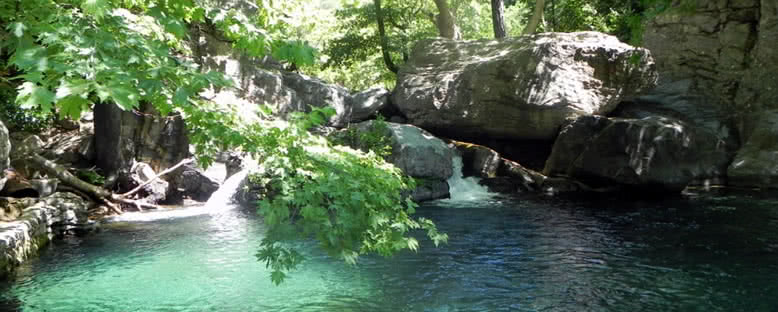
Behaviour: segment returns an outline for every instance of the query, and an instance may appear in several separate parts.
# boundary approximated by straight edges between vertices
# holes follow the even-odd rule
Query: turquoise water
[[[746,196],[693,196],[654,201],[629,201],[609,199],[562,199],[531,196],[477,203],[441,203],[424,205],[418,214],[431,218],[451,237],[450,243],[437,249],[424,241],[420,253],[402,253],[390,259],[363,257],[355,268],[324,256],[311,244],[299,243],[309,260],[279,288],[270,283],[267,269],[255,260],[263,224],[249,213],[233,210],[210,216],[200,216],[141,223],[113,223],[98,234],[55,242],[37,259],[23,265],[14,279],[0,285],[0,311],[778,311],[778,201]]]

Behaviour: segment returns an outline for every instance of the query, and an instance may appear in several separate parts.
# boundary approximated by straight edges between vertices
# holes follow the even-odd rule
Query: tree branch
[[[186,164],[193,162],[193,158],[189,158],[184,160],[173,166],[161,172],[149,180],[142,183],[135,188],[130,191],[120,195],[117,195],[123,198],[126,198],[136,193],[142,189],[142,188],[151,183],[157,179],[173,171]]]

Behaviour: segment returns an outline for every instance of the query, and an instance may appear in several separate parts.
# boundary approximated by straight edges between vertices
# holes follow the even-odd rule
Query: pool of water
[[[778,201],[748,196],[715,196],[707,195],[648,201],[604,199],[564,199],[533,196],[465,203],[437,202],[420,207],[419,214],[433,219],[450,237],[449,244],[436,248],[426,241],[418,253],[406,252],[391,258],[363,257],[355,268],[327,257],[309,243],[299,243],[308,260],[281,287],[270,284],[268,271],[254,258],[264,226],[253,214],[227,209],[217,214],[144,222],[119,222],[110,224],[98,234],[55,242],[38,258],[23,265],[13,279],[0,284],[0,311],[713,311],[778,311]]]

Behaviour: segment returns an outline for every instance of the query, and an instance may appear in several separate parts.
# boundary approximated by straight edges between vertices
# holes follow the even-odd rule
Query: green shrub
[[[392,151],[392,143],[391,134],[387,124],[383,116],[379,115],[372,123],[370,129],[360,129],[357,127],[349,127],[344,131],[337,134],[332,138],[334,143],[343,145],[358,149],[364,152],[373,152],[384,159],[391,155]]]

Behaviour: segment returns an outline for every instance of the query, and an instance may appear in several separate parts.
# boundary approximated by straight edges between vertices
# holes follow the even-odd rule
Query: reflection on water
[[[365,257],[353,268],[325,256],[309,243],[299,243],[309,260],[279,288],[270,284],[267,270],[254,257],[263,232],[261,221],[237,209],[214,215],[140,223],[114,223],[98,235],[55,243],[38,259],[23,266],[15,280],[0,288],[0,309],[32,311],[775,311],[778,301],[778,201],[745,197],[687,197],[655,202],[629,202],[610,199],[567,200],[535,196],[515,199],[493,199],[483,205],[458,203],[454,210],[448,202],[431,203],[419,209],[419,214],[433,219],[450,237],[449,244],[436,249],[427,241],[419,253],[406,252],[389,259]]]

